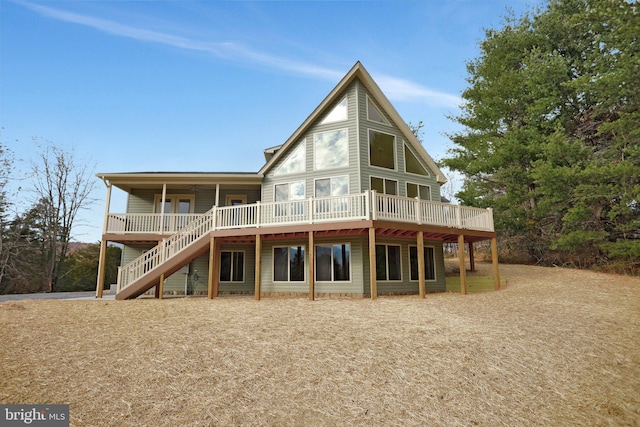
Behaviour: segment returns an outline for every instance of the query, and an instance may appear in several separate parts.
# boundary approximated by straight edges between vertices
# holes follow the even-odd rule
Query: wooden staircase
[[[166,277],[177,271],[199,256],[207,252],[209,248],[209,232],[215,229],[216,211],[214,207],[168,238],[164,239],[161,243],[123,267],[119,268],[118,281],[118,289],[116,295],[117,300],[136,298],[153,287],[159,284],[162,274]]]

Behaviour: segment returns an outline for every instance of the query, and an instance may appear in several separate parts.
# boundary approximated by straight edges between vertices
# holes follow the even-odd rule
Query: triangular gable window
[[[284,175],[288,174],[301,173],[306,171],[306,141],[303,141],[298,147],[294,149],[284,161],[277,169],[274,173],[274,175]]]
[[[407,173],[411,173],[420,175],[425,176],[429,176],[429,174],[415,155],[411,151],[405,143],[404,147],[405,163],[405,169]]]
[[[347,120],[348,116],[347,105],[347,98],[345,97],[340,101],[326,117],[322,120],[321,124],[326,124],[341,121]]]
[[[375,105],[367,95],[367,119],[370,121],[376,122],[388,125],[389,124],[380,111]]]

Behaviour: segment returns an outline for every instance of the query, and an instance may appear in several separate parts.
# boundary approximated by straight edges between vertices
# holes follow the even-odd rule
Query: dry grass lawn
[[[286,426],[415,425],[446,426],[547,426],[572,425],[640,426],[640,279],[565,269],[501,265],[501,273],[509,282],[503,291],[462,295],[450,293],[428,295],[424,301],[416,297],[382,297],[377,300],[326,299],[313,302],[302,299],[267,299],[257,302],[250,297],[118,301],[28,301],[0,303],[0,403],[71,403],[71,425],[117,426],[262,425]]]

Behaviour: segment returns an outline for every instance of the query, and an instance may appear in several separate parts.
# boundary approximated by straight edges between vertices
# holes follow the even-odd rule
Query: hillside
[[[117,301],[25,301],[0,304],[0,403],[46,402],[71,404],[71,425],[415,425],[548,426],[639,425],[640,412],[640,278],[554,268],[502,265],[500,270],[509,283],[502,291],[471,294],[429,294],[423,301],[417,297],[381,297],[377,301],[342,299],[267,299],[260,301],[244,297]]]

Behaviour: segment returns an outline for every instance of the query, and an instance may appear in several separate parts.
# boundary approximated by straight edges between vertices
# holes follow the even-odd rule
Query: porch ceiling
[[[168,189],[197,191],[199,189],[215,189],[218,184],[223,188],[236,187],[249,188],[253,187],[260,188],[263,176],[259,174],[253,173],[234,172],[230,173],[184,172],[141,172],[139,173],[99,173],[95,175],[101,179],[124,191],[129,192],[133,189],[157,189],[166,184]]]

